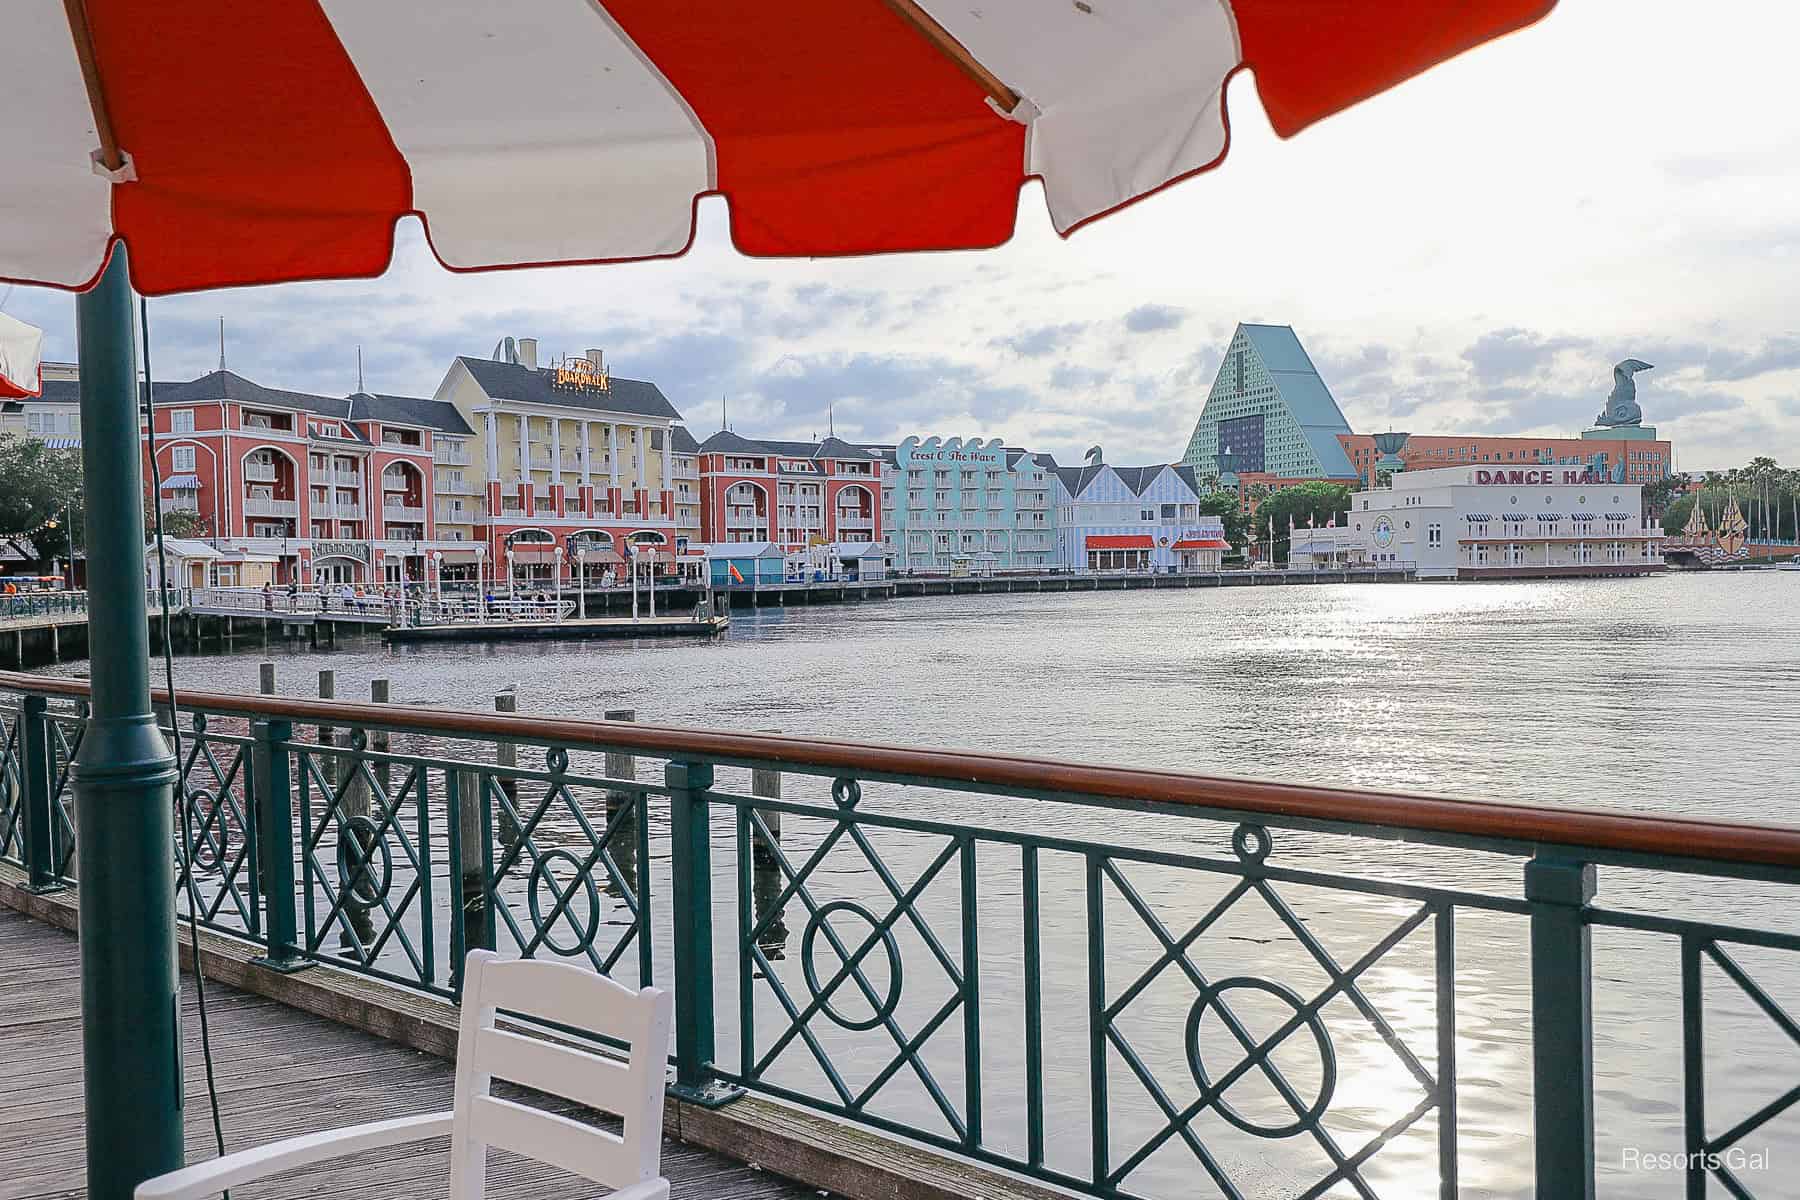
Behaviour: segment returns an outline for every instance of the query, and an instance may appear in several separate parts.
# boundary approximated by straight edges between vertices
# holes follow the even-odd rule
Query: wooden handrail
[[[628,749],[666,758],[689,756],[888,776],[906,776],[1121,804],[1149,803],[1336,824],[1360,824],[1433,834],[1681,859],[1800,869],[1800,827],[1501,801],[1484,801],[1206,776],[1174,771],[1106,766],[983,752],[901,747],[831,739],[538,716],[517,716],[415,707],[182,691],[182,707],[345,727],[362,725],[448,736]],[[0,671],[0,689],[79,699],[89,694],[86,681]],[[152,693],[158,704],[168,704],[166,691]]]

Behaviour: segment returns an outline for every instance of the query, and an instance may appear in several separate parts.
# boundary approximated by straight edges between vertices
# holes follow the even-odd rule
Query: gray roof
[[[554,373],[547,369],[531,369],[523,365],[465,356],[458,358],[488,395],[497,399],[678,420],[682,417],[654,383],[611,376],[609,392],[599,393],[557,389],[552,386]]]
[[[1051,462],[1043,464],[1056,474],[1072,497],[1079,497],[1108,467],[1133,494],[1141,496],[1160,476],[1165,470],[1173,470],[1191,487],[1197,490],[1191,468],[1164,464],[1135,467],[1123,467],[1107,464],[1079,467],[1061,467]],[[1042,460],[1050,456],[1037,456]]]
[[[473,431],[452,403],[435,399],[381,394],[358,393],[349,397],[351,421],[375,421],[421,427],[448,434],[462,436],[472,435]]]
[[[1079,496],[1092,481],[1106,468],[1102,466],[1069,467],[1057,466],[1052,468],[1072,497]]]
[[[698,446],[698,451],[706,453],[741,453],[764,454],[771,452],[760,443],[749,440],[728,430],[720,430],[710,436]]]
[[[154,388],[157,405],[179,405],[226,400],[254,406],[294,410],[355,422],[374,421],[424,428],[455,435],[471,436],[472,430],[452,404],[432,399],[385,394],[358,393],[344,398],[267,387],[228,370],[217,370],[190,381],[157,381]],[[43,399],[53,403],[79,403],[80,392],[79,380],[45,380]]]
[[[819,442],[810,442],[749,439],[728,430],[722,430],[708,437],[698,448],[701,452],[712,453],[724,452],[782,456],[796,458],[867,461],[877,461],[882,458],[878,451],[854,445],[836,437],[829,437]]]
[[[183,383],[155,385],[157,404],[179,404],[223,400],[253,405],[309,412],[342,419],[348,417],[350,405],[348,399],[266,387],[227,370],[216,370],[194,380]]]
[[[672,427],[672,440],[674,452],[681,454],[693,454],[698,452],[699,444],[688,430],[683,426]]]

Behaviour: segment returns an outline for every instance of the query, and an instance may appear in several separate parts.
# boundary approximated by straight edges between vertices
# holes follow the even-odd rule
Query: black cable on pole
[[[153,523],[157,557],[161,626],[161,648],[177,771],[175,793],[180,818],[189,905],[189,929],[204,1065],[216,1151],[221,1158],[225,1152],[210,1033],[206,992],[199,939],[200,900],[195,875],[195,848],[191,826],[191,801],[185,782],[182,737],[173,663],[169,582],[165,543],[160,468],[157,457],[157,436],[150,353],[147,300],[140,295],[140,328],[144,365],[144,398],[153,501]],[[223,1200],[229,1200],[230,1194],[226,1189]]]

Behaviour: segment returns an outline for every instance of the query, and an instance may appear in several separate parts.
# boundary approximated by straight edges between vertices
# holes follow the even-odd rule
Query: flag
[[[733,581],[740,584],[745,582],[744,577],[734,564],[728,563],[727,566],[729,575]]]

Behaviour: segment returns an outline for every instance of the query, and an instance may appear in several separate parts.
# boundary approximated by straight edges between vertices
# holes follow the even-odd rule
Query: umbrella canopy
[[[41,361],[42,331],[0,312],[0,398],[17,398],[40,395],[41,391]]]
[[[395,220],[419,214],[439,259],[454,270],[678,255],[692,242],[695,198],[714,192],[729,198],[732,240],[745,254],[810,256],[993,246],[1012,235],[1020,184],[1041,176],[1055,226],[1063,232],[1220,161],[1229,142],[1224,86],[1236,70],[1250,68],[1274,127],[1283,136],[1548,11],[1554,0],[1462,0],[1455,4],[1387,4],[1356,0],[800,0],[748,7],[739,0],[565,0],[502,6],[483,0],[269,0],[246,21],[240,0],[14,0],[0,19],[0,165],[0,279],[78,288],[93,283],[113,237],[128,241],[134,285],[148,294],[230,285],[379,274],[389,262]]]

